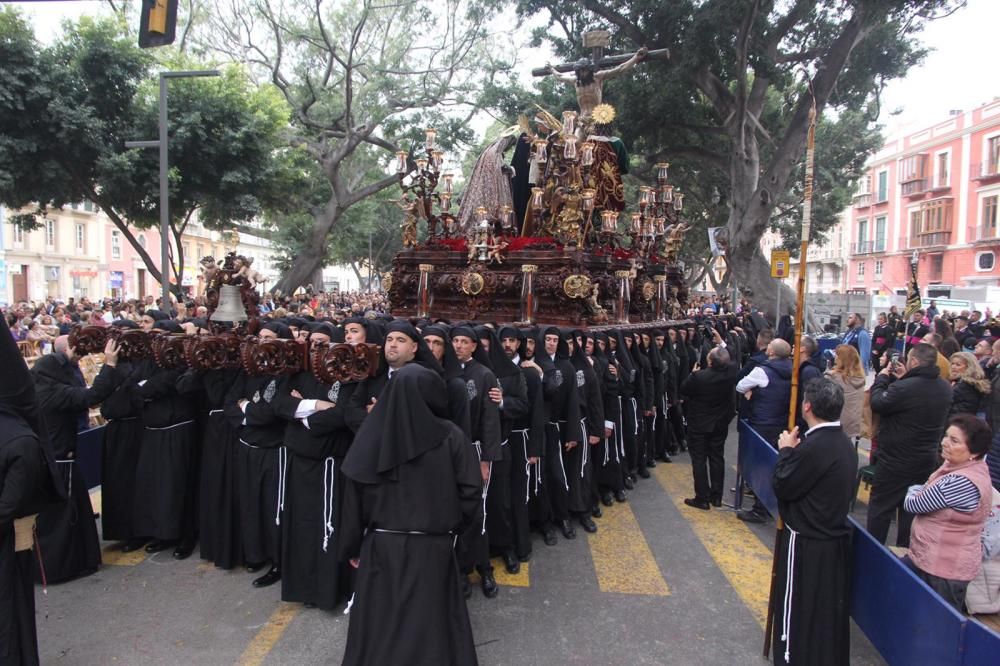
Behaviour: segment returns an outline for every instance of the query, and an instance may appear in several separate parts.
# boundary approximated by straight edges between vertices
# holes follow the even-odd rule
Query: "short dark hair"
[[[719,347],[714,347],[709,353],[707,357],[712,363],[712,367],[724,367],[730,363],[731,357],[729,353],[725,348]]]
[[[803,397],[803,401],[810,404],[812,413],[819,419],[826,422],[835,421],[840,418],[844,403],[843,389],[833,380],[824,377],[812,380],[805,385]]]
[[[968,449],[975,459],[980,459],[989,451],[992,441],[992,430],[984,421],[969,413],[962,413],[954,416],[948,422],[949,426],[960,428],[965,436]]]
[[[911,357],[917,360],[920,366],[936,366],[937,362],[938,352],[936,348],[929,344],[925,343],[919,343],[911,348],[909,353]]]
[[[801,339],[801,343],[800,344],[802,349],[808,351],[810,357],[815,355],[818,349],[818,344],[815,339],[809,336],[804,335]]]

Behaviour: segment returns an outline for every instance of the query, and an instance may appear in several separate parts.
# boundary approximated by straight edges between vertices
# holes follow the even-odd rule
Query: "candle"
[[[588,167],[592,165],[594,160],[594,152],[595,144],[591,141],[585,141],[581,146],[581,166]]]
[[[396,170],[397,174],[403,174],[407,172],[407,153],[403,151],[398,151],[396,154],[397,161],[396,162]]]
[[[442,167],[444,151],[439,150],[435,150],[432,152],[431,163],[434,169],[434,170],[438,170]]]
[[[575,111],[568,110],[563,112],[562,116],[563,118],[563,124],[562,133],[566,135],[573,135],[575,132],[575,125],[577,114]]]
[[[450,195],[453,191],[453,180],[454,176],[450,173],[446,173],[442,175],[444,191]]]
[[[543,189],[539,187],[532,187],[532,196],[531,205],[533,209],[540,210],[544,207],[543,196]]]
[[[673,206],[675,211],[680,212],[683,208],[683,199],[684,195],[679,191],[678,191],[673,194]]]
[[[661,199],[662,203],[668,204],[672,202],[673,198],[673,186],[668,185],[661,188]]]
[[[535,150],[535,161],[541,164],[547,162],[547,141],[544,139],[538,139],[533,142]]]
[[[660,163],[656,164],[657,174],[657,180],[659,185],[663,186],[667,184],[668,179],[669,167],[669,163],[665,162]]]
[[[658,217],[654,219],[655,233],[658,235],[664,235],[666,226],[666,221],[664,217]]]
[[[651,203],[651,188],[647,186],[642,186],[639,188],[640,202],[641,205],[647,205]]]
[[[577,144],[578,140],[575,136],[569,135],[564,138],[564,148],[563,155],[565,159],[573,161],[577,159]]]
[[[425,158],[417,158],[415,161],[418,171],[419,172],[424,172],[428,165],[428,160]]]
[[[501,226],[506,232],[513,228],[513,213],[512,208],[508,205],[503,205],[500,209],[499,214]]]
[[[487,221],[488,212],[486,208],[482,206],[480,206],[475,209],[475,212],[477,221],[481,223]]]
[[[425,146],[427,150],[433,150],[436,146],[436,140],[437,130],[434,128],[429,128],[425,130]]]
[[[450,206],[452,195],[450,192],[445,192],[440,194],[440,206],[442,211],[446,212],[450,210]]]
[[[582,207],[585,212],[594,210],[594,199],[596,194],[596,190],[588,188],[583,190],[581,193],[582,199]]]
[[[642,218],[640,213],[632,213],[631,215],[630,232],[634,234],[640,234],[642,226]]]

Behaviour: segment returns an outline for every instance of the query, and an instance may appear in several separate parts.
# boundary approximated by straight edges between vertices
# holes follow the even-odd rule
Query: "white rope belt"
[[[784,658],[787,664],[790,660],[790,635],[792,602],[792,598],[794,590],[794,574],[793,569],[795,558],[796,543],[798,534],[796,531],[786,524],[786,528],[789,532],[789,537],[787,557],[786,584],[783,609],[782,640],[785,644]]]
[[[559,441],[558,443],[559,453],[557,457],[559,461],[566,491],[569,491],[568,479],[566,473],[562,456],[561,429],[558,422],[549,421],[549,425],[555,425],[556,429],[559,434]]]
[[[280,518],[284,508],[284,503],[286,487],[286,479],[288,459],[287,448],[283,446],[278,448],[278,479],[277,477],[278,487],[277,502],[275,524],[280,526]]]
[[[145,430],[162,431],[169,430],[177,427],[194,423],[194,419],[174,424],[169,426],[163,427],[152,427],[146,426]]]
[[[335,459],[331,457],[324,459],[324,483],[323,506],[323,551],[327,552],[329,539],[333,535],[335,530],[333,522],[334,508]]]

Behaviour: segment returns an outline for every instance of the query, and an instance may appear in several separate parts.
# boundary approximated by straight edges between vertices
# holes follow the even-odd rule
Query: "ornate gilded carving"
[[[485,284],[485,279],[481,273],[470,271],[462,275],[461,282],[461,288],[464,293],[471,296],[477,296],[483,291]]]
[[[363,343],[358,345],[340,344],[319,344],[314,346],[310,352],[310,363],[313,374],[320,382],[327,384],[338,382],[359,381],[374,375],[377,370],[380,347]]]
[[[564,279],[562,286],[565,294],[570,298],[586,298],[592,293],[592,284],[589,276],[580,274],[574,274]]]

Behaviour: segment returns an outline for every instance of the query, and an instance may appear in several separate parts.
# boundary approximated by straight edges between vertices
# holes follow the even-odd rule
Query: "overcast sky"
[[[950,17],[929,23],[921,38],[924,44],[932,49],[923,66],[911,70],[906,78],[891,82],[884,91],[881,121],[889,133],[918,130],[947,118],[951,109],[969,110],[1000,96],[1000,77],[997,73],[997,56],[992,49],[998,44],[997,28],[1000,24],[1000,0],[968,0],[967,6]],[[39,38],[47,42],[56,34],[62,19],[102,11],[104,3],[97,0],[80,0],[69,2],[33,2],[11,3],[19,6],[33,18]],[[531,51],[540,62],[524,62],[525,70],[544,64],[544,51]],[[889,114],[898,110],[898,116]]]

